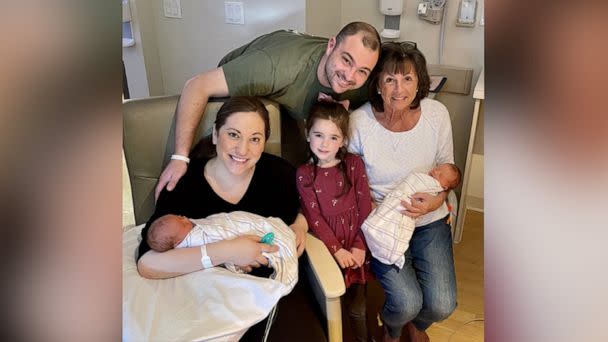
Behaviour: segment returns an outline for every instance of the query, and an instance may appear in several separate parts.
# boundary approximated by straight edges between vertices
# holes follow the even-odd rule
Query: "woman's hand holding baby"
[[[252,267],[259,267],[262,265],[268,265],[268,259],[261,252],[273,253],[278,251],[278,246],[265,244],[260,242],[260,237],[255,235],[244,235],[230,240],[226,240],[211,244],[206,248],[214,265],[230,262],[237,266],[240,266],[243,270],[247,272],[251,271]]]
[[[425,214],[435,210],[439,208],[443,203],[447,197],[447,192],[444,191],[435,196],[427,193],[416,193],[411,196],[411,204],[406,201],[401,201],[402,206],[406,209],[401,213],[412,218],[417,218]]]

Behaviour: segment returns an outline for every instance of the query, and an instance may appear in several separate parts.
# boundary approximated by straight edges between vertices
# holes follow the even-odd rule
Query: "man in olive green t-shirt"
[[[341,101],[347,106],[351,103],[356,107],[367,100],[367,89],[363,86],[378,60],[380,49],[380,38],[374,27],[362,22],[354,22],[347,25],[334,37],[328,39],[311,36],[290,31],[278,31],[256,38],[251,42],[231,52],[220,61],[218,68],[199,74],[186,82],[179,101],[176,114],[176,140],[174,154],[170,162],[162,172],[155,190],[156,200],[164,186],[170,192],[187,170],[187,159],[197,127],[201,119],[209,97],[218,97],[246,95],[266,97],[279,103],[290,116],[300,121],[308,116],[309,109],[317,99],[330,97]]]
[[[328,38],[317,37],[290,31],[281,30],[261,36],[249,43],[229,53],[217,65],[222,68],[230,96],[246,96],[250,95],[263,96],[281,104],[286,111],[291,117],[301,120],[306,119],[311,106],[318,99],[318,93],[330,94],[339,93],[328,86],[323,85],[317,76],[316,70],[327,47]],[[342,95],[355,99],[360,96],[364,96],[361,104],[367,99],[366,89],[361,88],[348,91]],[[365,80],[368,73],[364,73],[360,76]]]

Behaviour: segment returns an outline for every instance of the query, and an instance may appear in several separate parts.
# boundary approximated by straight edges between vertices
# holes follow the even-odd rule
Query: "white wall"
[[[162,12],[162,0],[130,0],[134,11],[133,34],[143,36],[133,50],[143,49],[148,75],[145,79],[155,87],[161,83],[165,94],[175,94],[180,92],[186,80],[199,72],[215,67],[217,63],[227,52],[260,35],[277,29],[290,28],[328,37],[336,34],[338,29],[348,22],[359,20],[368,22],[381,31],[384,25],[384,17],[378,10],[378,0],[288,0],[242,0],[245,12],[245,25],[224,24],[224,2],[217,0],[181,0],[183,19],[165,18]],[[465,28],[454,26],[458,1],[448,1],[446,39],[443,64],[472,67],[475,71],[473,85],[483,65],[483,27]],[[418,19],[416,15],[417,0],[404,0],[404,7],[400,27],[402,33],[399,40],[415,40],[430,63],[438,63],[439,26]],[[478,14],[484,5],[480,1]],[[128,54],[130,50],[123,49],[123,53]]]
[[[474,85],[484,63],[484,28],[477,25],[472,28],[455,26],[459,1],[449,0],[447,4],[445,42],[442,64],[471,67],[475,70],[473,81]],[[399,41],[410,40],[417,42],[419,49],[424,53],[428,63],[433,64],[439,64],[439,47],[440,25],[436,25],[426,21],[418,19],[417,12],[418,0],[404,0],[404,11],[401,16]],[[350,0],[341,2],[342,11],[340,19],[342,25],[352,21],[365,21],[374,25],[380,33],[384,26],[384,15],[379,12],[379,0]],[[483,6],[483,2],[479,2],[477,20]]]
[[[163,14],[162,5],[162,0],[153,0],[153,10],[162,77],[164,84],[164,92],[168,95],[181,93],[184,83],[190,78],[200,72],[216,67],[220,59],[228,52],[248,42],[257,36],[277,30],[289,28],[304,31],[305,13],[305,0],[292,0],[288,1],[274,0],[239,0],[243,3],[245,25],[224,24],[224,1],[214,0],[181,0],[183,19],[166,18]]]
[[[485,109],[484,101],[480,101],[479,115],[477,124],[477,128],[473,150],[471,166],[471,172],[469,178],[468,189],[468,200],[471,204],[471,207],[474,207],[478,210],[483,211],[484,187],[484,125]]]
[[[306,32],[317,36],[326,37],[330,37],[337,34],[342,27],[341,16],[342,0],[306,0]]]
[[[159,55],[159,50],[157,42],[156,25],[155,25],[153,8],[152,4],[156,1],[144,0],[130,0],[132,3],[135,2],[140,14],[139,19],[140,21],[138,27],[141,32],[141,44],[143,47],[144,59],[146,66],[150,96],[164,95],[163,83]]]
[[[123,59],[125,66],[129,88],[131,98],[141,98],[151,96],[155,96],[164,94],[158,49],[156,42],[156,37],[154,19],[150,0],[129,0],[132,16],[131,26],[133,38],[135,41],[135,45],[128,47],[123,47]]]
[[[300,31],[305,31],[305,14],[306,4],[305,0],[239,0],[243,3],[245,25],[224,24],[224,1],[214,0],[181,0],[182,19],[166,18],[163,13],[162,0],[130,0],[133,17],[133,34],[137,44],[129,48],[123,48],[123,56],[132,97],[180,94],[186,80],[199,73],[215,67],[221,58],[231,50],[244,44],[256,37],[280,29],[294,29]]]
[[[139,15],[139,9],[133,0],[130,5],[132,15],[131,18],[132,36],[135,41],[135,45],[128,47],[123,47],[123,60],[129,88],[129,93],[131,98],[140,98],[149,96],[149,90],[143,50],[141,35]]]

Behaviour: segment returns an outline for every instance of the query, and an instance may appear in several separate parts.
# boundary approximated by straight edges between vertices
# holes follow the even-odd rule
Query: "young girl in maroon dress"
[[[366,324],[366,282],[373,278],[369,266],[369,259],[363,234],[360,227],[371,211],[371,196],[363,162],[360,157],[346,151],[349,125],[348,121],[349,113],[341,104],[332,102],[319,102],[313,106],[306,124],[307,140],[309,144],[310,161],[298,168],[296,176],[302,209],[310,228],[315,235],[324,242],[342,270],[347,288],[343,303],[347,309],[357,341],[368,341]]]

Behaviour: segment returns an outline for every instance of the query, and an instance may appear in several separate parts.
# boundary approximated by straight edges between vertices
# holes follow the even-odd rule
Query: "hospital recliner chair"
[[[169,160],[174,149],[175,133],[175,124],[174,115],[179,95],[127,100],[123,103],[123,148],[131,186],[135,224],[139,225],[145,223],[154,211],[154,190],[160,174]],[[340,298],[345,293],[345,286],[341,272],[330,253],[322,242],[308,233],[306,249],[309,260],[306,273],[327,321],[327,339],[331,342],[342,342],[342,326]],[[266,152],[281,156],[281,117],[278,103],[262,99],[270,114],[271,134],[265,147]],[[194,141],[198,141],[202,135],[209,133],[217,112],[223,103],[221,99],[210,99],[203,119],[199,125]],[[303,322],[294,322],[295,325]]]

